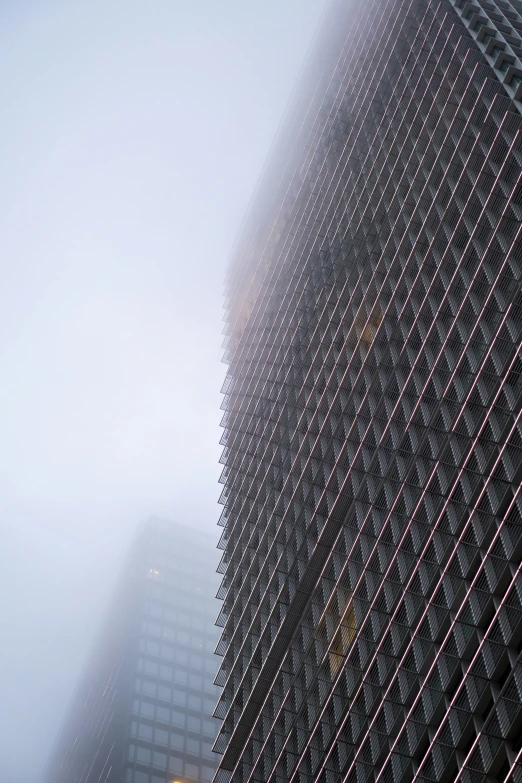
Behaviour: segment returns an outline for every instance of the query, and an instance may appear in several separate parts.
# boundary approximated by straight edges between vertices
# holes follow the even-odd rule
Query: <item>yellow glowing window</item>
[[[376,335],[378,328],[382,321],[382,312],[377,305],[369,317],[362,309],[357,315],[351,327],[347,340],[348,345],[354,348],[358,345],[363,359],[365,358]]]
[[[329,646],[328,656],[331,676],[335,676],[341,667],[356,633],[356,620],[353,606],[352,593],[339,586],[332,595],[323,614],[318,627],[318,632],[322,638],[326,640]]]

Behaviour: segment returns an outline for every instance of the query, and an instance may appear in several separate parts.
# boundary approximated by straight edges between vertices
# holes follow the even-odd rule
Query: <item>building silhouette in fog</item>
[[[219,690],[213,683],[218,661],[213,651],[218,638],[214,624],[216,612],[216,550],[206,536],[187,527],[158,519],[151,519],[139,528],[96,648],[83,673],[49,761],[45,779],[46,783],[163,783],[173,781],[184,783],[201,783],[212,779],[218,758],[212,749],[219,723],[212,715]]]
[[[222,598],[219,684],[223,687],[216,713],[224,721],[215,747],[222,753],[216,783],[408,783],[412,781],[475,783],[522,780],[522,354],[522,2],[518,0],[331,0],[234,252],[227,284],[226,377],[223,426]]]

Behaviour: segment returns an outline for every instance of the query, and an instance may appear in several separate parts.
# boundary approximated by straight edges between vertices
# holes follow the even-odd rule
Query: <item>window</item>
[[[147,718],[153,718],[154,714],[154,705],[149,702],[141,702],[140,709],[140,714]]]
[[[161,665],[159,668],[159,675],[162,679],[171,680],[173,675],[173,671],[171,667],[165,665]]]
[[[144,672],[152,676],[158,676],[158,665],[156,662],[145,660],[143,668]]]
[[[205,783],[209,783],[212,781],[214,774],[215,769],[212,767],[203,764],[202,769],[202,778]]]
[[[184,705],[185,705],[187,700],[187,696],[186,692],[179,690],[175,689],[173,693],[173,702],[177,704]]]
[[[160,769],[166,769],[167,765],[167,756],[165,753],[154,751],[153,756],[153,766]]]
[[[199,655],[191,655],[190,658],[190,664],[193,669],[202,669],[203,667],[203,658]]]
[[[139,724],[138,729],[138,736],[143,739],[150,741],[152,740],[152,726],[144,724]]]
[[[214,752],[212,750],[212,744],[211,744],[207,742],[203,742],[202,747],[202,752],[204,757],[212,759],[215,758]]]
[[[172,647],[168,645],[162,645],[161,648],[161,657],[169,660],[173,660],[174,654],[173,656],[174,651]]]
[[[201,699],[199,696],[189,695],[188,700],[188,706],[193,709],[201,710]]]
[[[130,761],[134,761],[136,748],[135,744],[131,742],[128,749],[127,758]]]
[[[199,777],[199,765],[187,763],[186,766],[186,774],[196,779]]]
[[[170,710],[162,706],[156,706],[156,719],[162,722],[169,723],[170,721]]]
[[[186,745],[186,750],[190,753],[196,755],[200,755],[200,744],[199,740],[187,738]]]
[[[356,628],[356,623],[351,593],[344,588],[338,587],[331,596],[318,627],[317,633],[321,638],[326,640],[330,647],[329,660],[332,679],[336,675],[340,668],[355,636]]]
[[[152,598],[159,600],[163,600],[164,591],[161,587],[154,585],[150,585],[148,591],[147,589],[147,594]]]
[[[179,773],[181,773],[183,769],[183,764],[182,759],[176,756],[170,756],[169,761],[169,771]]]
[[[172,732],[171,736],[170,747],[176,749],[183,750],[184,744],[184,736],[176,732]]]
[[[149,765],[151,760],[151,750],[147,748],[139,746],[138,745],[136,755],[136,762]]]
[[[171,688],[167,686],[163,685],[159,685],[157,691],[158,689],[158,698],[163,700],[166,701],[170,701],[171,699]]]
[[[152,681],[148,680],[143,680],[142,685],[142,693],[155,697],[156,693],[156,683]]]
[[[203,723],[203,732],[205,735],[213,737],[217,735],[218,727],[216,722],[212,721],[204,720]]]
[[[197,732],[199,733],[201,729],[201,722],[199,718],[192,717],[188,717],[187,725],[189,730],[192,731]]]
[[[174,710],[172,710],[172,723],[173,725],[184,726],[185,724],[185,716],[184,714]]]
[[[168,745],[168,731],[159,728],[155,728],[154,733],[154,740],[157,745]]]
[[[199,675],[191,674],[189,677],[189,681],[190,687],[195,689],[199,691],[201,691],[203,684],[202,676],[201,678]],[[214,686],[213,686],[211,682],[212,690]]]
[[[188,676],[186,672],[181,670],[176,670],[174,678],[175,682],[186,685],[188,681]]]
[[[133,779],[134,783],[149,783],[149,774],[147,771],[146,773],[138,770],[134,771],[134,775]]]
[[[150,640],[146,640],[145,649],[147,654],[157,656],[159,655],[160,645],[156,642],[154,642]]]
[[[205,691],[208,693],[215,694],[216,692],[216,687],[213,683],[212,680],[206,679],[205,678],[204,687]]]

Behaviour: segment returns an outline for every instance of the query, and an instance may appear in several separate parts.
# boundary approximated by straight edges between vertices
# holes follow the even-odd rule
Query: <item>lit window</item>
[[[317,633],[329,643],[329,659],[331,675],[333,678],[340,669],[349,648],[355,636],[356,624],[351,592],[339,586],[334,592],[320,620]]]

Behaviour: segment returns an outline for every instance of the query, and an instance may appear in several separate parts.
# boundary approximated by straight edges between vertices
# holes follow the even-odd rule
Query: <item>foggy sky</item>
[[[323,7],[323,0],[44,0],[4,0],[0,5],[0,107],[0,220],[1,254],[0,318],[0,581],[2,586],[0,666],[5,682],[0,703],[0,780],[4,783],[25,783],[38,779],[136,525],[144,516],[158,514],[203,527],[217,540],[220,410],[223,277],[229,251]]]

